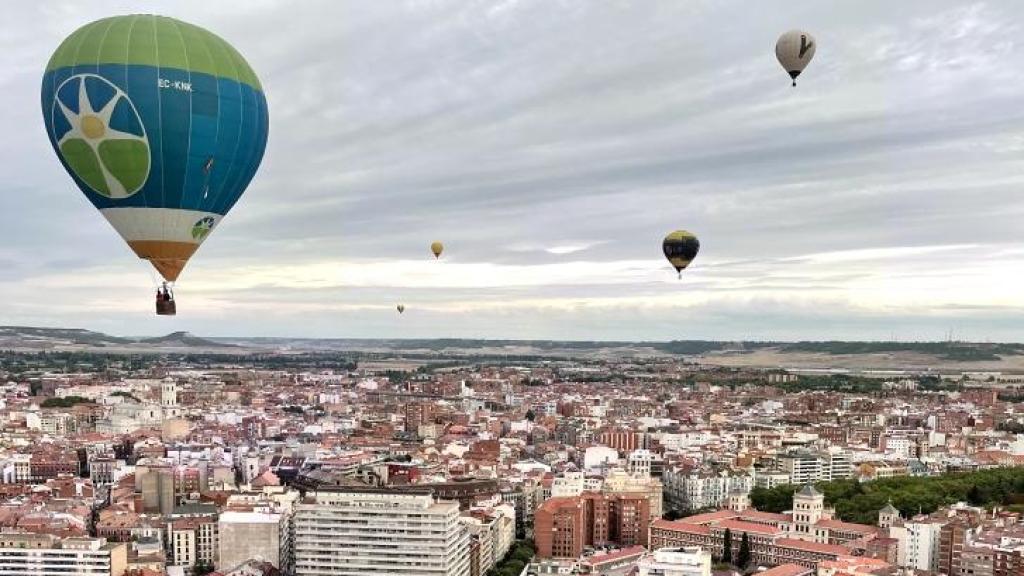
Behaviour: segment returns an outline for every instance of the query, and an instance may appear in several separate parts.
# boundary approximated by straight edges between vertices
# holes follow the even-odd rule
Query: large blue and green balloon
[[[261,84],[244,58],[224,40],[202,28],[170,18],[150,15],[130,15],[102,19],[79,28],[60,44],[48,63],[42,82],[42,110],[48,135],[59,158],[73,180],[140,257],[149,260],[167,281],[175,281],[190,257],[236,203],[256,173],[265,150],[268,131],[268,110]]]

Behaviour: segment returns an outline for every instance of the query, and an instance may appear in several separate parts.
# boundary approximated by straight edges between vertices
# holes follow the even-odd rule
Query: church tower
[[[801,490],[793,495],[793,538],[811,541],[817,541],[819,536],[816,524],[825,516],[824,495],[818,491],[810,484],[806,484]]]
[[[879,511],[878,526],[883,529],[887,529],[898,523],[902,519],[899,510],[894,507],[890,499],[889,503]]]
[[[176,382],[171,378],[166,378],[162,381],[161,388],[161,407],[173,407],[177,406],[177,389]]]

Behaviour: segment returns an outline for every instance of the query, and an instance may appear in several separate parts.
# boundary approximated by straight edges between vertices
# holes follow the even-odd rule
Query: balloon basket
[[[173,316],[176,315],[176,303],[173,299],[169,301],[156,301],[156,311],[157,315]]]

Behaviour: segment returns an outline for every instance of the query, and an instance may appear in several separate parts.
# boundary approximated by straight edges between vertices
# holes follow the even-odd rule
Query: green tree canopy
[[[930,513],[941,507],[963,502],[983,506],[1016,504],[1024,495],[1024,467],[983,470],[966,473],[953,473],[928,477],[899,476],[861,483],[853,479],[817,483],[816,487],[825,495],[826,503],[835,507],[837,517],[845,521],[866,524],[877,524],[879,510],[891,500],[905,518],[920,513]],[[792,508],[792,496],[798,487],[791,485],[783,485],[770,489],[754,488],[750,495],[752,505],[759,510],[770,512],[782,512]]]

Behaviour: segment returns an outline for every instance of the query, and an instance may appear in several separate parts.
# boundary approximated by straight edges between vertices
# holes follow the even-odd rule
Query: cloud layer
[[[823,3],[811,1],[610,2],[532,0],[471,2],[437,0],[404,2],[16,3],[8,8],[7,33],[0,41],[0,124],[6,127],[0,217],[8,240],[0,249],[0,322],[96,327],[120,334],[150,334],[179,329],[218,335],[373,336],[442,336],[611,339],[736,338],[940,338],[949,330],[976,339],[1024,340],[1023,134],[1024,58],[1018,39],[1024,8],[1011,1],[969,4],[957,1]],[[179,285],[181,315],[172,320],[150,316],[150,275],[74,188],[49,149],[37,108],[40,72],[59,40],[84,23],[113,13],[158,12],[206,26],[234,44],[260,74],[270,105],[271,137],[265,162],[245,197],[190,264]],[[773,58],[776,35],[795,26],[813,31],[819,42],[817,56],[794,90]],[[659,255],[664,233],[684,227],[701,236],[702,252],[680,282]],[[434,238],[446,242],[445,256],[435,263],[427,247]],[[409,307],[400,318],[393,310],[398,301]]]

